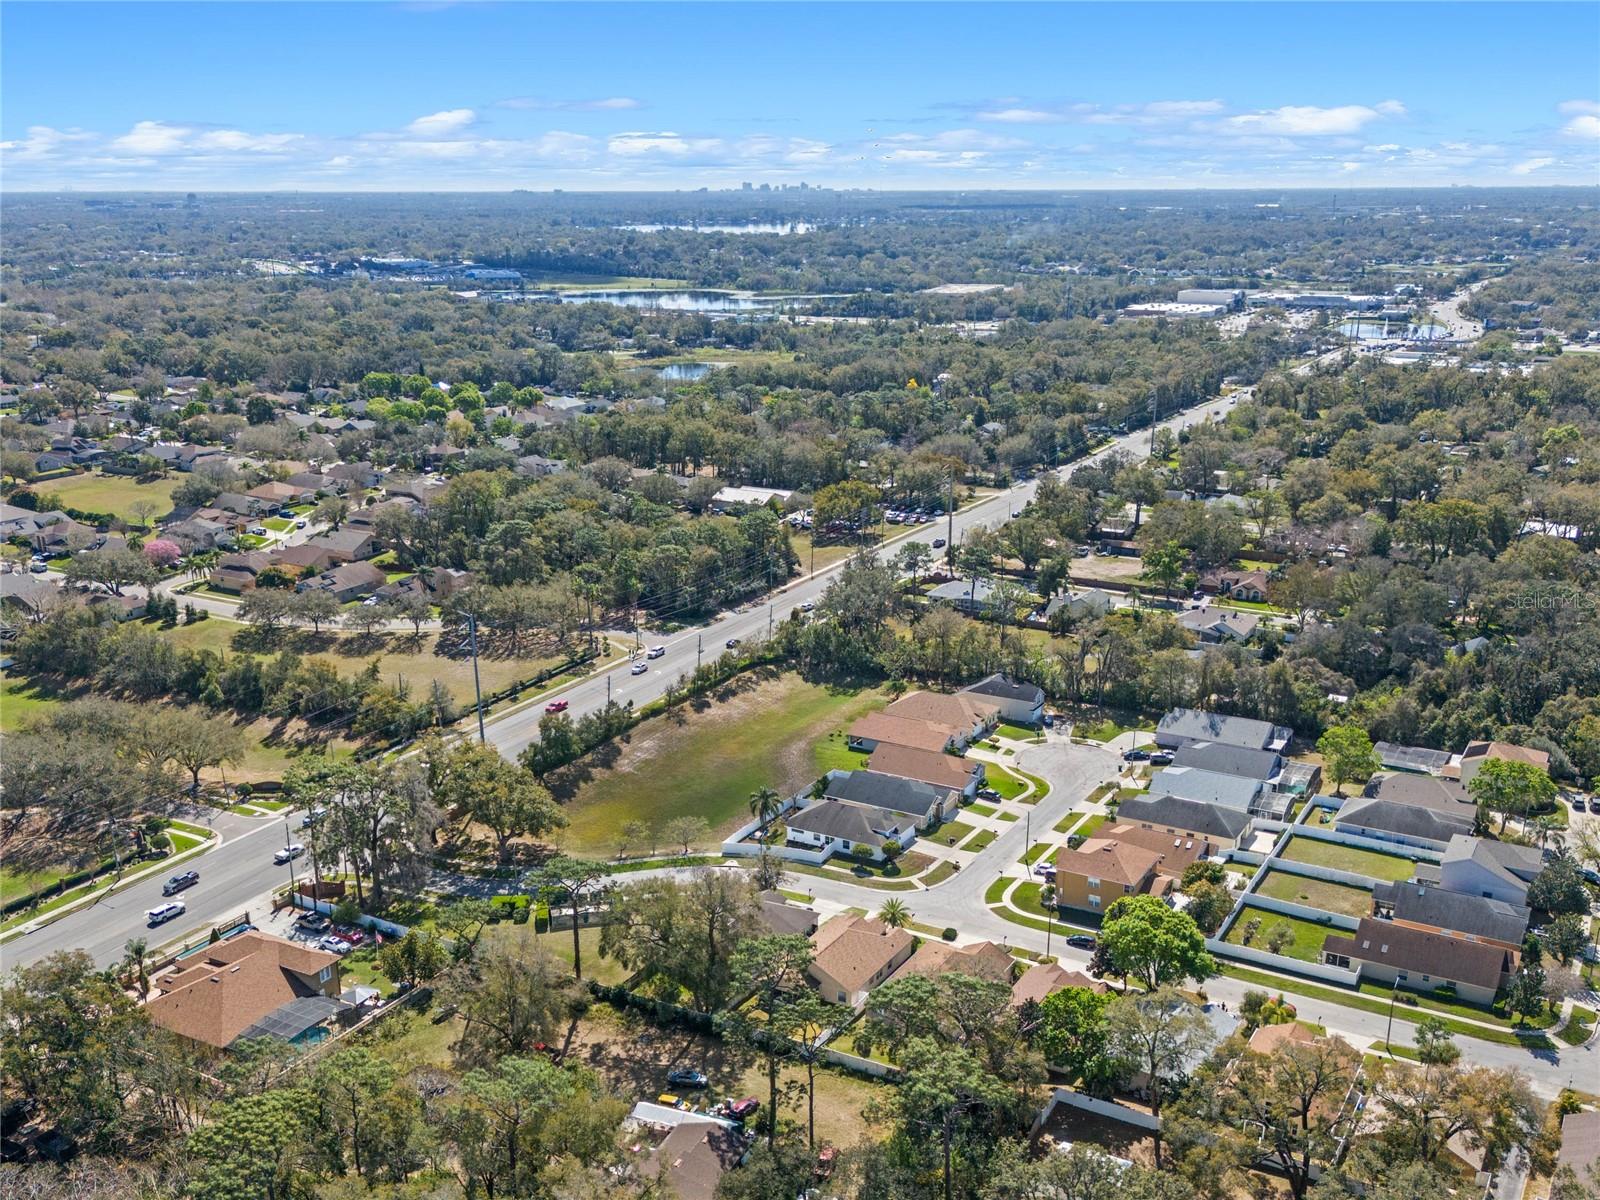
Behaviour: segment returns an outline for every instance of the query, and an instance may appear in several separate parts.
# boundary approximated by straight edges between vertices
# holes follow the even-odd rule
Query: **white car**
[[[649,649],[647,653],[647,658],[652,660],[662,658],[666,653],[666,648],[663,646],[656,646]]]
[[[316,944],[319,949],[341,955],[347,954],[353,949],[352,945],[342,939],[332,935],[328,935],[319,940]]]
[[[815,603],[811,601],[806,601],[799,606],[801,611],[805,612],[809,612],[813,611],[815,607]]]
[[[303,854],[305,850],[304,844],[294,843],[277,850],[274,855],[274,861],[278,864],[286,864]]]
[[[186,905],[180,901],[172,901],[147,910],[147,919],[150,926],[158,926],[186,912]]]
[[[294,522],[294,528],[299,529],[305,529],[307,526],[307,521],[303,518],[297,518]]]
[[[648,665],[644,662],[636,662],[631,669],[630,674],[636,676],[644,674],[648,671]]]

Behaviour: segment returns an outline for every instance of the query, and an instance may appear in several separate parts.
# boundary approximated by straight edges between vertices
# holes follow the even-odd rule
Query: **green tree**
[[[1173,988],[1161,987],[1144,994],[1127,995],[1111,1002],[1105,1014],[1107,1052],[1121,1064],[1125,1073],[1139,1077],[1147,1094],[1152,1116],[1159,1121],[1163,1100],[1192,1064],[1211,1050],[1215,1035],[1204,1014]],[[1158,1127],[1154,1134],[1155,1167],[1161,1168],[1161,1133]]]
[[[1469,782],[1468,789],[1473,801],[1487,811],[1500,814],[1500,831],[1504,830],[1510,818],[1549,807],[1555,800],[1558,791],[1546,771],[1531,763],[1489,757]]]
[[[1589,909],[1589,896],[1578,862],[1569,854],[1562,852],[1551,857],[1529,886],[1527,895],[1529,907],[1557,916],[1568,914],[1586,914]]]
[[[1170,599],[1173,589],[1184,571],[1187,561],[1187,553],[1177,541],[1169,541],[1161,545],[1148,548],[1142,554],[1143,575],[1151,581],[1161,586],[1165,595]]]
[[[580,918],[581,908],[599,884],[608,877],[609,871],[605,864],[591,860],[561,855],[545,863],[536,876],[539,885],[565,897],[572,914],[572,931],[574,974],[579,981],[583,979],[582,972],[580,937],[583,923]]]
[[[1346,782],[1364,782],[1379,768],[1380,763],[1367,731],[1355,725],[1332,726],[1322,734],[1317,743],[1317,750],[1324,760],[1324,774],[1336,783],[1336,796],[1343,796],[1342,787]]]
[[[888,927],[897,929],[905,927],[911,920],[911,914],[904,902],[896,898],[891,898],[885,901],[878,914],[878,920]]]
[[[1519,1025],[1524,1023],[1528,1017],[1535,1016],[1544,1010],[1546,1003],[1545,996],[1546,974],[1543,967],[1535,963],[1525,963],[1506,988],[1505,999],[1506,1009],[1516,1015]]]
[[[1416,1023],[1415,1043],[1419,1062],[1429,1066],[1451,1066],[1459,1060],[1462,1051],[1454,1042],[1448,1024],[1443,1018],[1429,1014],[1420,1017]]]
[[[1128,896],[1115,901],[1106,912],[1099,940],[1114,971],[1123,976],[1136,978],[1150,990],[1189,979],[1202,982],[1216,973],[1215,962],[1205,948],[1203,935],[1191,916],[1170,908],[1154,896]]]
[[[416,986],[438,975],[444,968],[448,960],[448,955],[440,939],[432,934],[412,928],[400,939],[387,942],[378,952],[377,959],[380,967],[391,980]]]
[[[527,771],[507,761],[493,748],[468,740],[457,741],[447,752],[436,745],[427,756],[429,778],[435,802],[447,811],[462,813],[494,833],[497,855],[503,861],[507,856],[511,839],[520,836],[538,837],[566,824],[566,818],[550,793]]]
[[[1545,927],[1541,939],[1546,950],[1564,965],[1568,965],[1592,943],[1585,916],[1580,911],[1567,911],[1560,914]]]
[[[753,818],[764,827],[775,819],[782,807],[783,801],[779,791],[770,787],[763,787],[749,794],[749,810]]]
[[[808,939],[798,935],[771,935],[745,939],[735,950],[731,963],[731,976],[739,990],[753,994],[757,1008],[776,1020],[792,996],[806,987],[805,978],[812,959],[812,948]],[[766,1060],[769,1094],[764,1121],[769,1149],[775,1144],[778,1118],[778,1062],[790,1049],[790,1040],[761,1029],[746,1027],[741,1031],[746,1040],[755,1046]]]
[[[742,873],[716,869],[701,869],[684,878],[663,877],[642,879],[622,886],[613,894],[611,919],[601,929],[600,952],[650,980],[661,980],[687,992],[695,1009],[712,1012],[728,1003],[732,960],[739,942],[759,932],[759,906],[754,882]]]
[[[215,1200],[289,1200],[302,1193],[300,1181],[307,1145],[304,1134],[316,1106],[306,1089],[278,1088],[224,1102],[212,1110],[206,1123],[198,1127],[187,1140],[186,1153],[193,1166],[190,1195]]]
[[[1106,1011],[1111,1003],[1111,996],[1086,987],[1068,987],[1054,992],[1041,1002],[1039,1022],[1035,1043],[1049,1065],[1075,1080],[1091,1095],[1108,1096],[1118,1077],[1119,1065],[1106,1051]]]

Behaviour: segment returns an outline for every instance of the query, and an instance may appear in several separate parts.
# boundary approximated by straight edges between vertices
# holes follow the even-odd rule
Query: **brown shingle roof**
[[[708,1121],[686,1121],[672,1129],[646,1162],[643,1173],[648,1177],[659,1174],[678,1200],[713,1200],[720,1180],[724,1172],[738,1165],[744,1154],[743,1143],[737,1134],[720,1123]]]
[[[961,791],[965,789],[973,777],[973,765],[945,753],[881,743],[873,752],[869,760],[869,770]]]
[[[1211,853],[1211,846],[1205,839],[1171,834],[1128,824],[1119,824],[1097,830],[1097,838],[1117,841],[1159,854],[1157,869],[1164,874],[1180,876],[1188,865]]]
[[[887,706],[884,712],[890,716],[941,723],[965,730],[976,724],[990,720],[1000,712],[1000,705],[970,693],[945,694],[928,692],[913,692],[899,699]]]
[[[1270,1054],[1285,1042],[1293,1042],[1310,1044],[1316,1041],[1316,1036],[1311,1030],[1295,1021],[1265,1025],[1256,1030],[1249,1039],[1249,1049],[1259,1054]]]
[[[882,712],[868,714],[851,725],[849,731],[850,737],[942,753],[952,737],[971,726],[963,726],[960,730],[945,723],[901,717]]]
[[[224,1048],[258,1020],[296,998],[316,994],[313,982],[325,967],[338,967],[339,957],[329,952],[314,950],[255,930],[209,947],[199,959],[185,963],[155,980],[156,993],[146,1006],[152,1022],[188,1038]]]
[[[1477,942],[1414,928],[1366,916],[1353,935],[1327,937],[1323,949],[1358,960],[1381,964],[1413,974],[1427,975],[1434,981],[1451,981],[1497,990],[1503,975],[1516,969],[1516,952],[1492,944]]]
[[[1058,874],[1070,874],[1098,879],[1128,887],[1138,887],[1161,861],[1161,854],[1129,843],[1095,837],[1086,841],[1076,850],[1064,847],[1057,853],[1056,864]]]
[[[1065,968],[1054,962],[1033,964],[1012,987],[1012,1005],[1019,1006],[1031,1000],[1041,1002],[1054,992],[1068,988],[1083,987],[1102,993],[1108,990],[1105,984],[1083,973]]]
[[[1496,741],[1475,741],[1469,743],[1463,753],[1463,760],[1478,758],[1490,758],[1526,763],[1548,771],[1549,761],[1549,753],[1542,751],[1513,744]]]
[[[867,985],[877,973],[885,968],[912,945],[913,937],[908,931],[891,927],[875,919],[851,915],[839,915],[823,924],[813,936],[813,965],[853,993]]]
[[[1010,984],[1016,960],[1003,947],[988,941],[959,946],[936,940],[924,941],[902,969],[902,974],[918,974],[934,976],[944,973],[961,974]]]

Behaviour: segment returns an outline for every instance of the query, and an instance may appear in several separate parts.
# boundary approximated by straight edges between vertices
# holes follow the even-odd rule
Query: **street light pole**
[[[295,904],[293,898],[296,892],[297,886],[294,864],[294,856],[291,852],[292,844],[288,813],[286,812],[284,817],[285,829],[285,848],[287,856],[287,862],[291,879],[291,905]]]

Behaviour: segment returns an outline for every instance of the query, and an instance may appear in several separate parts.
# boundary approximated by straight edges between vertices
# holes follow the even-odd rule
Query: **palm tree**
[[[141,1001],[147,996],[150,986],[147,956],[148,949],[147,938],[135,937],[125,943],[125,953],[121,965],[127,978],[132,981],[138,992]]]
[[[782,807],[782,797],[778,791],[770,787],[763,787],[751,793],[749,799],[749,810],[752,815],[763,827],[770,823],[779,813]]]
[[[886,925],[892,928],[899,929],[905,927],[911,921],[911,915],[903,901],[895,898],[887,900],[878,914],[878,919]]]
[[[1556,816],[1549,814],[1533,817],[1527,824],[1529,832],[1537,839],[1540,849],[1544,850],[1552,841],[1558,851],[1563,848],[1565,839],[1562,826]]]

